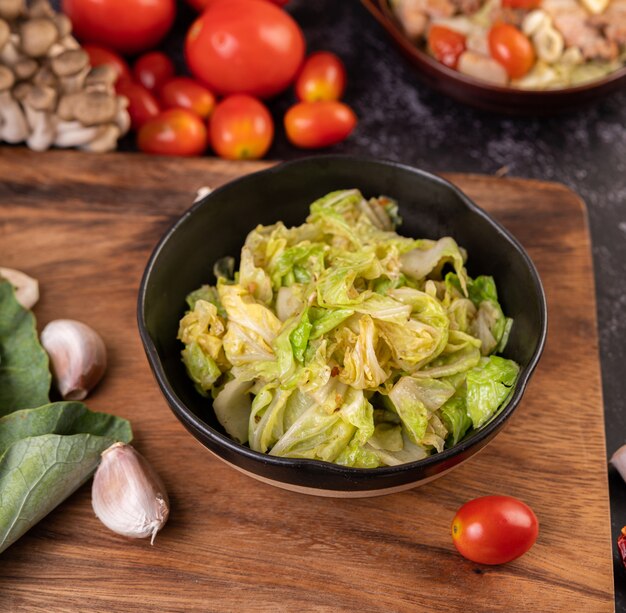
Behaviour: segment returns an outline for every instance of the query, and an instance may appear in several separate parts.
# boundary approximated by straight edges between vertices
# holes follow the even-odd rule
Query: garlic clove
[[[615,451],[610,460],[610,464],[614,466],[620,474],[622,478],[626,481],[626,445],[622,445],[619,449]]]
[[[37,302],[39,298],[39,290],[38,281],[22,272],[14,269],[0,267],[0,276],[10,282],[13,286],[15,290],[15,295],[18,302],[26,309],[31,309]]]
[[[123,443],[116,443],[102,453],[102,460],[95,474],[92,487],[92,506],[96,515],[104,525],[118,534],[132,538],[142,538],[151,537],[152,545],[157,533],[165,524],[169,515],[169,501],[164,485],[159,477],[143,456],[131,446]]]
[[[106,367],[106,349],[103,341],[97,332],[82,322],[67,319],[52,321],[46,325],[41,334],[40,339],[43,346],[49,355],[53,375],[58,391],[64,399],[73,400],[82,400],[97,384],[104,374]]]

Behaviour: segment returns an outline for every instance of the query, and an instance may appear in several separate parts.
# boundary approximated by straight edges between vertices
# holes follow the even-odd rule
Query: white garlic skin
[[[165,524],[169,515],[169,500],[164,486],[160,478],[148,463],[132,446],[121,443],[116,443],[102,453],[102,460],[95,474],[92,489],[92,506],[96,515],[104,525],[114,532],[130,538],[142,538],[151,537],[152,545],[157,533]]]
[[[83,400],[101,379],[106,369],[106,350],[103,340],[97,332],[82,322],[66,319],[60,319],[48,323],[43,330],[40,337],[41,342],[49,356],[53,375],[57,389],[63,398],[69,400]]]
[[[37,302],[39,298],[39,288],[37,280],[18,270],[8,268],[0,267],[0,276],[10,282],[13,286],[15,290],[15,297],[22,307],[26,309],[31,309]]]

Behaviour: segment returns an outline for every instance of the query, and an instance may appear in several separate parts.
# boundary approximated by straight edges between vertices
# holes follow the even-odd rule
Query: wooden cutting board
[[[136,294],[142,271],[153,246],[172,221],[191,205],[198,187],[219,185],[239,175],[264,167],[264,163],[230,163],[209,159],[185,160],[118,154],[92,156],[74,152],[31,153],[19,148],[0,149],[0,264],[21,269],[41,280],[42,298],[35,310],[40,327],[53,318],[77,318],[100,331],[109,349],[110,366],[104,381],[88,401],[89,407],[131,419],[137,445],[162,476],[171,496],[171,519],[152,547],[145,541],[129,541],[106,530],[93,515],[87,484],[0,557],[0,610],[5,611],[424,611],[526,611],[530,612],[611,611],[614,605],[605,444],[590,245],[584,204],[561,184],[465,175],[447,176],[515,234],[534,259],[546,287],[549,309],[549,336],[544,356],[512,423],[486,450],[441,479],[412,491],[371,499],[316,498],[277,489],[239,474],[211,455],[184,430],[167,407],[150,372],[135,325]],[[473,497],[497,493],[517,496],[531,505],[540,520],[540,535],[535,547],[518,561],[499,567],[478,566],[457,555],[448,532],[456,508]]]

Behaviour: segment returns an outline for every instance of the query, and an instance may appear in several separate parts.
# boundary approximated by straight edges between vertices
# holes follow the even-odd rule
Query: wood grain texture
[[[563,186],[533,181],[458,175],[447,176],[515,234],[536,262],[547,292],[550,318],[547,348],[527,393],[509,426],[487,449],[446,476],[419,489],[380,498],[350,500],[315,498],[273,488],[241,475],[212,456],[184,430],[167,407],[148,368],[135,325],[136,289],[150,251],[172,220],[190,205],[199,186],[218,186],[233,177],[263,167],[264,163],[236,164],[208,159],[183,160],[118,154],[94,156],[71,152],[36,154],[15,148],[0,150],[0,264],[21,269],[41,280],[42,298],[35,311],[40,326],[57,317],[80,318],[100,331],[110,351],[108,375],[88,401],[90,408],[119,414],[132,420],[136,444],[162,476],[172,498],[171,519],[154,543],[132,542],[106,531],[91,511],[89,485],[82,488],[0,557],[0,609],[4,611],[413,611],[610,611],[614,606],[603,417],[597,346],[593,277],[584,204]],[[453,548],[448,529],[456,508],[472,497],[496,493],[518,496],[533,507],[541,523],[539,540],[529,554],[503,567],[482,567],[462,559]]]

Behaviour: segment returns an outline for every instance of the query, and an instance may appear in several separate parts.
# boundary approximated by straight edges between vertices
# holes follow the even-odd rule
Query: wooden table
[[[547,292],[550,318],[547,348],[531,384],[510,425],[486,450],[446,476],[419,489],[380,498],[350,500],[315,498],[273,488],[240,474],[215,459],[184,430],[167,407],[148,368],[135,324],[136,291],[148,254],[172,220],[190,205],[199,186],[215,186],[266,164],[235,164],[208,159],[185,160],[118,154],[92,156],[74,152],[31,153],[19,148],[0,149],[0,265],[19,268],[39,279],[43,295],[35,310],[40,327],[53,318],[68,317],[86,321],[101,333],[109,349],[110,369],[87,404],[132,419],[136,444],[163,477],[171,497],[171,519],[152,547],[145,541],[129,541],[106,530],[91,512],[89,485],[82,488],[0,557],[0,609],[4,611],[423,611],[611,611],[614,604],[603,417],[597,346],[593,277],[584,203],[560,184],[463,175],[447,176],[518,236],[537,265]],[[540,520],[540,538],[528,555],[501,567],[478,566],[458,556],[448,530],[456,508],[472,497],[495,493],[518,496],[532,506]]]

